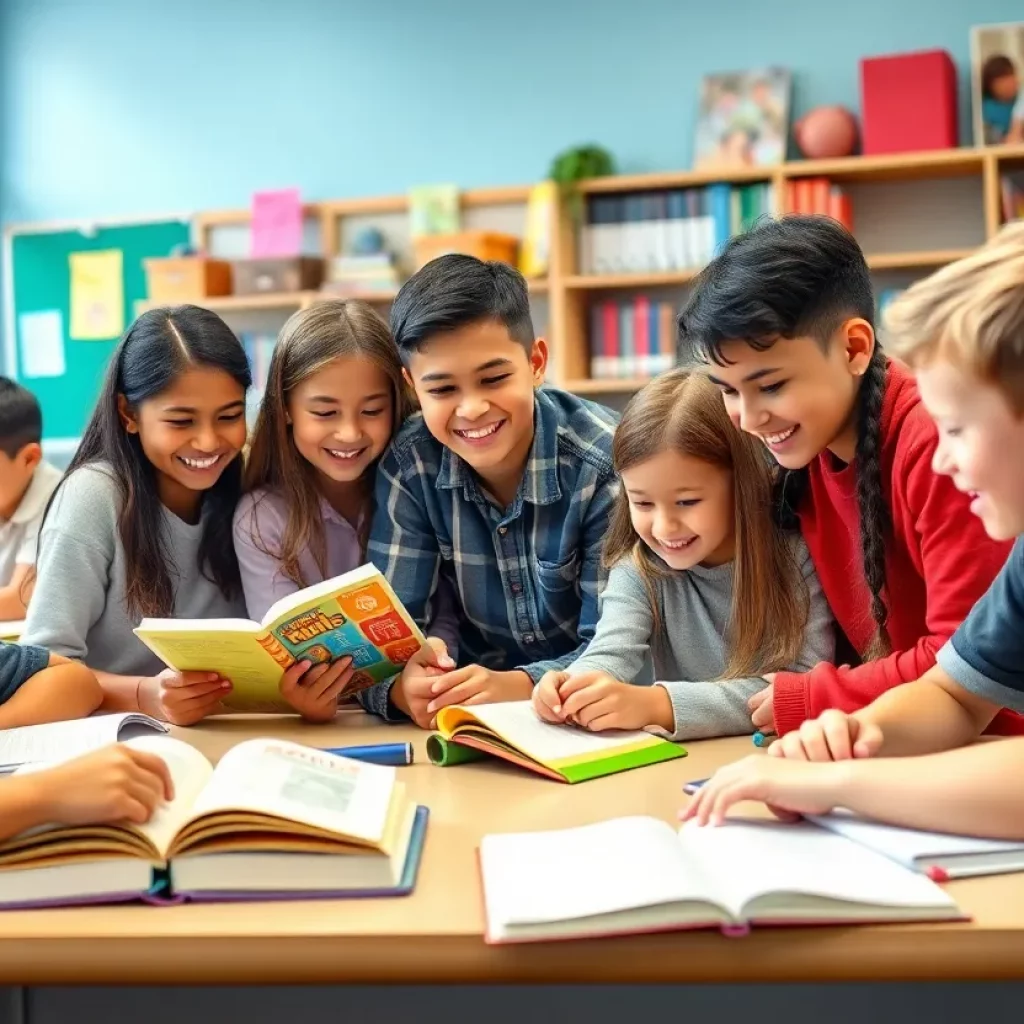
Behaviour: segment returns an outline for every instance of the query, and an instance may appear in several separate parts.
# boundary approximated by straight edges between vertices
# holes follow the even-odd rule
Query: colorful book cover
[[[225,705],[235,711],[280,711],[287,708],[278,691],[283,672],[301,659],[320,664],[351,656],[356,671],[345,691],[346,697],[400,672],[402,667],[425,643],[425,638],[378,569],[367,565],[284,598],[271,607],[260,623],[243,620],[200,620],[144,619],[134,633],[168,666],[178,671],[218,672],[233,684]]]
[[[428,742],[428,755],[438,765],[447,745],[454,744],[493,755],[556,781],[572,784],[686,756],[686,750],[681,746],[646,732],[615,731],[596,733],[575,726],[550,724],[539,720],[529,700],[495,704],[483,704],[470,707],[455,705],[441,709],[437,717],[437,736],[445,742]],[[452,758],[442,763],[454,764],[466,759]]]

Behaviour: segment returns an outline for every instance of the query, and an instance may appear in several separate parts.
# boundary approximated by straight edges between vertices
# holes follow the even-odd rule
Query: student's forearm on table
[[[993,838],[1024,839],[1024,739],[987,740],[968,747],[920,757],[859,759],[821,765],[823,771],[833,773],[837,779],[834,794],[836,805],[881,822],[917,829],[979,835]]]
[[[142,682],[148,677],[137,675],[121,675],[100,671],[95,671],[103,692],[103,701],[100,710],[106,712],[127,712],[144,710],[139,706],[139,700]]]
[[[937,666],[918,681],[897,686],[854,715],[861,722],[877,725],[882,731],[883,743],[878,756],[893,757],[927,754],[963,746],[975,740],[985,729],[997,710],[994,706],[965,694],[960,699],[943,686],[939,680],[949,680]]]

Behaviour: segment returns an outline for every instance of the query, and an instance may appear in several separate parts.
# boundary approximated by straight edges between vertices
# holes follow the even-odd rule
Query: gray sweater
[[[628,559],[613,568],[601,599],[601,611],[596,634],[581,657],[569,669],[570,674],[600,670],[623,682],[663,685],[671,698],[675,721],[674,740],[690,740],[754,732],[747,699],[767,685],[761,677],[716,681],[726,666],[725,642],[731,606],[733,579],[733,563],[711,568],[698,566],[655,581],[662,629],[655,634],[651,605],[638,569]],[[804,543],[795,540],[796,558],[809,591],[809,612],[803,649],[789,670],[805,672],[821,661],[831,661],[835,653],[832,617]]]
[[[129,617],[125,605],[125,557],[117,527],[119,499],[116,483],[105,466],[85,466],[66,478],[42,527],[36,580],[21,643],[40,645],[59,655],[83,661],[95,670],[127,675],[155,675],[165,667],[131,632],[138,623]],[[208,618],[245,617],[244,599],[226,600],[215,585],[203,576],[197,563],[202,524],[188,525],[163,507],[162,520],[168,551],[176,564],[171,568],[175,584],[174,616],[180,618]]]

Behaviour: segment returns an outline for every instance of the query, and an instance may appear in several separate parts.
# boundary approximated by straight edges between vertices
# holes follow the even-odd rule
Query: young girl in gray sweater
[[[717,388],[702,376],[676,370],[655,379],[630,400],[616,433],[612,455],[622,482],[604,550],[610,572],[596,633],[585,652],[567,671],[547,673],[535,689],[533,703],[540,718],[553,722],[569,721],[593,731],[651,729],[680,741],[752,732],[751,711],[767,684],[765,674],[784,669],[805,671],[834,656],[834,626],[808,552],[798,534],[784,534],[774,523],[771,509],[775,470],[763,445],[731,424]]]

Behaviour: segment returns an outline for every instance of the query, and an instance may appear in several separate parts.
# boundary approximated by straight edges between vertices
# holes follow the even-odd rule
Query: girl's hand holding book
[[[307,721],[321,723],[332,721],[336,716],[339,698],[351,680],[355,667],[351,657],[343,657],[332,662],[314,665],[308,660],[299,661],[286,670],[281,680],[280,689],[282,695],[289,705]]]
[[[139,682],[137,703],[140,711],[178,726],[189,726],[220,710],[221,700],[231,691],[231,683],[216,673],[191,671],[179,672],[172,669],[166,669],[155,677],[143,678]]]

